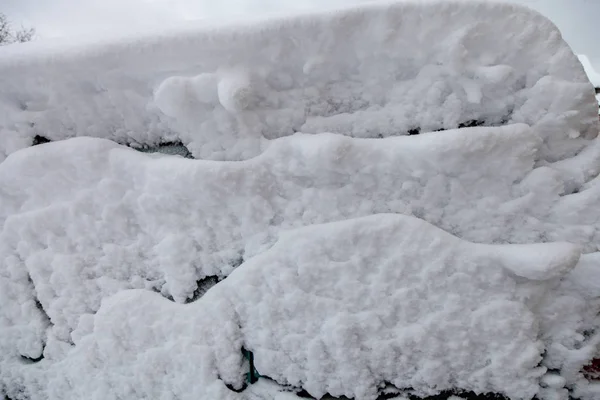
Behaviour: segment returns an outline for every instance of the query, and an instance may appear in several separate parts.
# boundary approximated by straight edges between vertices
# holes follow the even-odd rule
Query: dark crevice
[[[149,287],[146,287],[146,289],[151,291],[160,295],[164,298],[172,302],[175,302],[173,296],[167,293],[166,290],[167,289],[163,290],[164,286],[164,282],[163,282],[159,284],[155,284]]]
[[[173,141],[169,142],[164,142],[154,146],[149,146],[147,145],[139,147],[131,147],[141,152],[148,153],[158,153],[170,155],[175,155],[190,159],[194,158],[192,154],[184,144],[180,141]]]
[[[426,397],[420,397],[407,393],[404,391],[400,391],[393,393],[383,393],[378,396],[376,400],[391,400],[401,398],[408,398],[411,400],[447,400],[453,396],[457,396],[465,400],[509,400],[509,398],[500,394],[489,393],[479,394],[472,392],[458,391],[454,390],[452,391],[445,391],[437,395]],[[299,397],[309,399],[316,399],[303,389],[295,393]],[[353,399],[344,396],[335,398],[327,393],[323,398],[342,400],[351,400]]]
[[[237,389],[231,384],[226,382],[219,376],[218,375],[218,379],[220,379],[228,389],[236,393],[241,393],[247,389],[248,385],[245,381],[241,388]]]
[[[40,356],[36,358],[32,358],[27,356],[21,355],[22,362],[23,361],[27,363],[36,363],[42,361],[44,358],[43,351],[45,348],[45,344],[42,349],[42,352]]]
[[[296,396],[297,396],[301,398],[315,399],[304,389],[299,390],[301,391],[296,392]]]
[[[204,294],[214,286],[225,279],[226,279],[226,276],[221,276],[214,275],[208,276],[196,281],[197,286],[192,295],[192,296],[185,301],[185,305],[196,301],[205,295]],[[237,257],[231,260],[229,264],[233,269],[237,268],[244,263],[244,253],[242,249]]]
[[[378,396],[376,400],[391,400],[401,398],[408,398],[411,400],[447,400],[453,396],[457,396],[465,400],[509,400],[509,398],[499,394],[490,393],[484,394],[475,394],[474,392],[452,391],[445,391],[437,395],[426,397],[420,397],[400,391],[396,393],[383,393]],[[351,400],[353,399],[344,396],[336,398],[327,394],[323,397],[330,399],[345,400]],[[311,396],[305,391],[297,393],[298,396],[309,399],[317,399]]]
[[[459,123],[457,127],[443,128],[432,130],[432,132],[440,132],[448,130],[469,128],[476,127],[499,127],[508,124],[510,120],[510,116],[505,116],[497,123],[491,123],[493,122],[488,123],[485,121],[472,119]],[[419,134],[420,132],[420,128],[415,128],[408,131],[408,135]],[[410,133],[415,132],[417,133]]]
[[[474,120],[470,120],[459,124],[458,128],[460,129],[464,128],[475,127],[484,126],[485,124],[485,122],[484,121]]]
[[[165,293],[161,292],[163,291],[158,291],[158,293],[160,293],[162,297],[163,297],[168,300],[172,302],[176,302],[175,301],[172,295]]]
[[[42,304],[39,300],[36,292],[34,282],[28,274],[28,281],[31,286],[32,295],[36,307],[39,311],[45,321],[48,326],[52,328],[53,324],[49,316],[45,310]],[[44,352],[46,344],[45,342],[45,338],[42,338],[42,348],[39,357],[33,357],[22,355],[21,356],[22,361],[29,363],[36,363],[44,359]]]
[[[593,380],[595,381],[600,379],[600,359],[592,359],[588,364],[583,367],[583,371],[582,372],[585,378],[589,380]]]
[[[39,135],[35,135],[32,141],[32,146],[34,146],[51,142],[51,140],[43,136]]]
[[[201,298],[206,292],[222,280],[223,279],[216,276],[209,276],[197,281],[197,288],[193,293],[191,297],[186,300],[186,304],[194,302]]]
[[[261,376],[258,372],[255,367],[254,360],[254,356],[253,352],[246,349],[242,346],[242,353],[244,357],[248,362],[248,371],[246,375],[246,381],[248,384],[252,384],[256,383]]]
[[[53,326],[51,319],[41,303],[38,298],[35,287],[34,283],[30,275],[28,275],[28,281],[32,288],[32,292],[34,301],[37,309],[40,311],[45,320],[48,324],[49,326]]]

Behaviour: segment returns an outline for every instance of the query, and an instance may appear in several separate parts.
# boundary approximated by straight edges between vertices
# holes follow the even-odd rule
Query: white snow
[[[132,38],[118,42],[82,43],[52,47],[31,45],[0,49],[0,157],[29,145],[36,134],[55,140],[76,136],[104,137],[125,144],[154,145],[163,140],[181,140],[197,158],[224,160],[248,159],[262,152],[262,140],[291,135],[295,132],[313,133],[333,132],[355,137],[382,137],[404,135],[416,128],[426,131],[457,128],[459,124],[477,121],[490,125],[509,123],[528,123],[546,142],[538,157],[552,162],[578,153],[598,133],[598,111],[591,101],[592,92],[582,67],[553,24],[535,12],[516,5],[491,3],[432,3],[407,2],[374,4],[358,8],[227,27],[206,26]],[[498,41],[498,32],[506,33]]]
[[[596,72],[594,67],[587,56],[585,55],[578,55],[579,60],[583,66],[587,76],[594,87],[596,87],[600,88],[600,74]]]
[[[145,290],[122,291],[104,302],[92,321],[82,317],[74,348],[63,361],[53,364],[53,374],[43,377],[27,375],[28,379],[47,379],[52,399],[101,398],[108,387],[115,398],[160,398],[167,393],[176,398],[241,398],[226,390],[220,378],[234,387],[241,387],[245,370],[240,351],[242,346],[253,351],[257,370],[279,382],[305,387],[314,397],[330,394],[374,400],[380,382],[389,382],[399,387],[414,387],[422,395],[453,388],[504,393],[514,398],[531,398],[538,390],[537,380],[546,370],[538,366],[544,346],[550,350],[556,338],[539,341],[538,308],[555,305],[555,298],[549,295],[558,283],[516,279],[508,268],[513,259],[501,246],[477,245],[462,241],[416,218],[387,214],[323,225],[316,225],[281,234],[275,246],[245,263],[198,301],[190,305],[178,305]],[[553,244],[540,245],[571,263],[562,267],[566,272],[575,266],[577,247],[564,245],[558,252]],[[527,262],[541,270],[554,268],[542,252],[528,255]],[[537,296],[539,304],[531,303],[530,296]]]
[[[587,56],[583,55],[578,55],[579,60],[583,66],[587,76],[590,81],[595,88],[600,88],[600,74],[596,72],[592,64]],[[600,93],[596,95],[596,99],[599,105],[599,109],[598,112],[600,116]]]
[[[567,400],[569,394],[587,400],[600,398],[600,388],[584,379],[580,369],[597,355],[600,342],[600,149],[597,108],[581,64],[548,20],[514,4],[405,2],[272,20],[255,25],[191,28],[124,41],[47,47],[35,44],[0,49],[0,369],[0,389],[13,399],[241,399],[297,400],[289,390],[303,388],[314,396],[345,396],[373,400],[386,383],[427,396],[448,389],[502,393],[514,400]],[[239,393],[248,369],[241,348],[252,350],[258,372],[269,377]],[[179,139],[197,159],[140,152],[123,145],[151,152],[159,143],[172,143],[161,152],[188,156]],[[55,142],[30,147],[36,134]],[[454,129],[478,121],[487,126]]]
[[[105,299],[126,289],[152,289],[181,302],[193,296],[198,281],[210,275],[226,276],[244,259],[243,269],[276,241],[283,229],[349,219],[389,211],[422,217],[460,236],[484,243],[502,242],[525,243],[545,239],[579,241],[591,251],[598,233],[597,214],[598,186],[561,198],[549,166],[534,169],[534,154],[541,143],[526,125],[495,128],[477,128],[386,139],[353,139],[338,135],[297,135],[273,141],[265,154],[245,162],[196,161],[169,156],[143,154],[103,139],[81,138],[37,146],[14,153],[0,165],[1,214],[4,228],[0,240],[5,269],[0,276],[2,304],[21,304],[18,308],[2,307],[3,352],[9,365],[21,354],[36,359],[45,343],[44,363],[70,359],[72,350],[99,322],[90,319]],[[501,265],[506,280],[530,282],[524,298],[540,299],[549,289],[577,263],[580,251],[575,245],[551,244],[491,246],[483,243],[465,252],[485,268]],[[557,334],[548,329],[550,340],[567,330],[570,343],[556,351],[557,370],[584,338],[580,335],[595,315],[577,323],[572,320],[595,310],[575,291],[573,305],[549,303],[549,326],[557,326],[556,312],[564,312],[569,325]],[[306,252],[310,245],[303,242],[321,235],[334,241],[363,223],[349,222],[334,233],[321,226],[299,235],[296,244],[282,253]],[[370,248],[383,255],[383,250],[368,244],[334,245],[341,255],[355,249],[363,256],[355,268],[389,264],[369,254]],[[170,318],[162,329],[171,329],[175,305],[168,311],[153,303],[166,301],[158,297],[146,306]],[[147,332],[148,326],[162,327],[162,323],[131,319],[128,323],[141,329],[131,335],[160,335]],[[572,197],[571,212],[536,221],[532,214],[554,215],[553,210]],[[511,391],[504,380],[496,386],[484,380],[481,387],[465,382],[466,389]],[[290,333],[279,320],[262,320],[258,336],[270,325],[284,336]],[[441,251],[424,245],[390,245],[392,249],[412,249],[442,256]],[[119,346],[120,357],[127,358],[126,351],[137,353],[138,338]],[[572,281],[584,287],[579,276],[593,270],[597,263],[587,261]],[[395,381],[425,390],[433,381]],[[240,294],[246,289],[230,277],[211,291],[231,283]],[[306,380],[278,375],[281,382],[308,385]],[[145,314],[159,322],[158,316],[125,305],[130,315]],[[408,223],[406,238],[416,239],[416,220]],[[313,393],[348,390],[321,385],[313,387]],[[459,240],[429,227],[430,235],[442,235],[442,243]],[[360,396],[371,396],[374,385],[355,389]],[[305,310],[305,320],[323,321],[323,317]],[[411,259],[433,269],[434,263],[415,255]],[[534,393],[537,386],[521,382],[523,393]],[[415,308],[416,315],[427,314],[433,305]],[[37,298],[51,321],[51,325],[34,303]],[[360,383],[369,386],[383,377],[378,375]],[[315,271],[313,287],[327,274]],[[267,280],[269,286],[285,292],[287,287]],[[472,166],[484,154],[487,162],[473,170]],[[187,333],[174,328],[172,333],[185,340]],[[589,358],[579,358],[575,365],[582,366]],[[336,290],[326,280],[322,289]],[[261,368],[281,370],[266,362]],[[322,265],[320,260],[307,261],[307,265]],[[492,296],[493,291],[481,289],[482,295]],[[342,291],[354,285],[339,283]],[[271,331],[266,337],[272,340],[278,333]],[[340,282],[352,277],[340,273]],[[532,329],[529,334],[534,339],[539,333]],[[223,336],[210,331],[206,337]],[[197,304],[211,303],[203,297]],[[505,379],[517,385],[514,376]],[[130,318],[119,314],[119,322]],[[555,353],[547,347],[547,358]],[[439,287],[441,297],[449,294]],[[231,314],[219,308],[213,312]]]

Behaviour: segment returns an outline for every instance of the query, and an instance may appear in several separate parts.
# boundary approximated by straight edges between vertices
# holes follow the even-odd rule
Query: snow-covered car
[[[373,400],[383,394],[427,396],[443,393],[496,393],[512,400],[598,400],[600,388],[583,369],[598,355],[600,278],[600,156],[598,108],[583,67],[551,21],[527,8],[503,3],[430,1],[381,4],[232,25],[200,27],[94,42],[38,42],[0,48],[0,392],[12,400],[125,399],[298,399],[299,393],[317,398],[328,396]]]

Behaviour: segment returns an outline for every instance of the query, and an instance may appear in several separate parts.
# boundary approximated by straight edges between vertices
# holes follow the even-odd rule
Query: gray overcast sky
[[[263,13],[271,11],[279,12],[291,9],[309,9],[327,6],[373,1],[375,0],[0,0],[0,10],[6,13],[17,23],[35,26],[41,36],[52,37],[85,34],[94,34],[122,29],[133,29],[165,22],[172,23],[182,20],[188,20]],[[595,65],[596,69],[600,71],[600,0],[511,0],[536,9],[554,21],[576,53],[587,54]]]

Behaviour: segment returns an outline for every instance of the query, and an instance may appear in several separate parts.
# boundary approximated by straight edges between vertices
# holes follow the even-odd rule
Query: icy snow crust
[[[40,49],[35,45],[0,49],[0,156],[28,146],[36,134],[54,140],[77,136],[105,137],[123,144],[154,145],[162,141],[182,141],[196,158],[223,160],[248,159],[260,153],[266,139],[305,133],[333,132],[355,137],[383,137],[454,128],[477,121],[488,126],[522,122],[531,126],[546,141],[538,157],[552,162],[575,154],[598,134],[597,108],[592,105],[593,92],[582,67],[553,24],[539,14],[516,5],[454,2],[426,4],[412,2],[396,4],[381,4],[335,12],[269,21],[255,25],[189,30],[116,43],[76,44],[66,47]]]
[[[470,3],[377,5],[250,26],[177,33],[125,43],[55,49],[21,46],[0,51],[0,151],[7,155],[0,166],[0,389],[13,399],[298,399],[282,385],[305,388],[312,396],[332,395],[374,400],[385,383],[426,396],[451,388],[504,394],[513,399],[567,400],[569,394],[587,400],[598,400],[600,389],[586,381],[580,371],[597,352],[599,339],[600,257],[600,150],[597,113],[592,90],[582,68],[553,25],[537,14],[516,6]],[[182,141],[199,160],[139,152],[119,144],[151,146]],[[253,351],[258,372],[267,377],[240,393],[248,367],[241,348]],[[62,141],[29,147],[35,135]],[[189,155],[176,146],[166,147],[164,153]],[[490,126],[456,129],[477,122]]]

